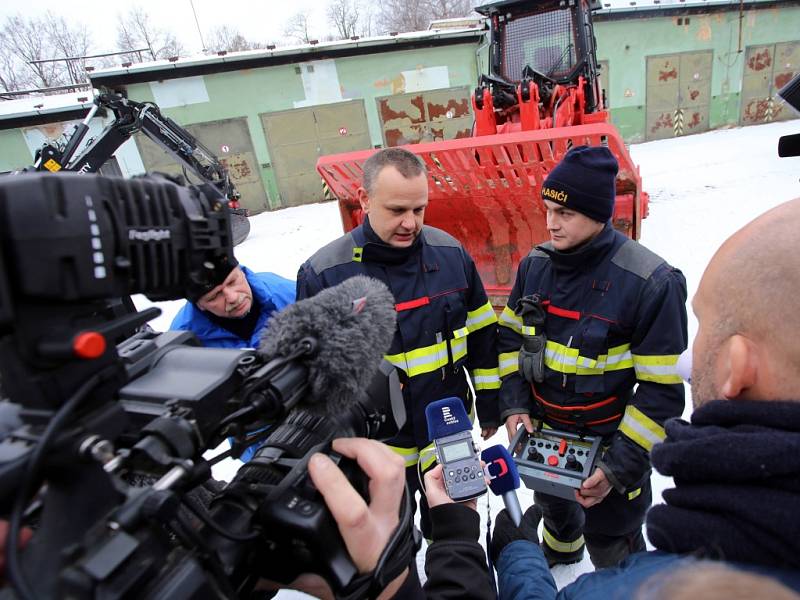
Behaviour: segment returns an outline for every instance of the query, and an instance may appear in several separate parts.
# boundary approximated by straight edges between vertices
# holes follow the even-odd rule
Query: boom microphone
[[[520,477],[515,462],[506,448],[498,444],[483,450],[481,457],[486,464],[485,469],[490,478],[489,487],[494,494],[503,497],[504,504],[515,525],[519,528],[522,518],[522,512],[516,492],[520,485]]]
[[[271,319],[262,335],[258,352],[268,360],[291,355],[302,341],[310,339],[314,350],[299,360],[308,369],[309,397],[301,407],[315,414],[335,414],[349,410],[364,394],[381,364],[383,354],[389,350],[396,327],[396,315],[393,296],[385,284],[376,279],[360,275],[349,279],[314,296],[286,307]]]

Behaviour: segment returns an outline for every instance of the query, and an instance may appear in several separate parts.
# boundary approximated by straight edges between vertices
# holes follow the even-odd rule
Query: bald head
[[[797,251],[800,240],[800,197],[768,211],[738,231],[723,244],[711,260],[703,276],[693,303],[700,325],[699,336],[704,356],[695,351],[695,361],[717,360],[733,336],[739,336],[758,351],[760,381],[785,399],[800,400],[800,256]],[[707,372],[703,383],[710,385]],[[711,368],[716,365],[707,364],[704,368]],[[695,380],[693,371],[693,394]]]

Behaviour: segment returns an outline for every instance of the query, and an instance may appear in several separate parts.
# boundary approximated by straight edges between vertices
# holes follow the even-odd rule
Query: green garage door
[[[241,205],[254,214],[260,213],[268,208],[267,196],[260,175],[245,117],[199,123],[183,126],[187,131],[211,151],[227,169],[231,180],[241,195]],[[137,145],[145,167],[146,171],[160,171],[172,174],[182,174],[181,165],[161,148],[139,132],[135,137]],[[191,182],[201,181],[190,171],[188,175]]]
[[[742,99],[740,121],[742,125],[756,124],[770,121],[796,118],[794,111],[776,94],[800,69],[800,42],[795,41],[758,46],[747,47],[742,84]]]
[[[712,69],[712,51],[701,51],[662,56],[647,57],[646,140],[654,140],[701,132],[709,129],[710,84]]]
[[[260,114],[261,121],[269,147],[270,156],[281,198],[281,206],[296,206],[325,200],[321,178],[316,171],[316,160],[321,156],[370,148],[371,144],[363,100],[355,100],[345,102]]]

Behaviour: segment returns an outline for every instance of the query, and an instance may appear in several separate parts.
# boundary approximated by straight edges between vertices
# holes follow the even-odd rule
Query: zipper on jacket
[[[567,380],[567,374],[563,372],[562,377],[562,389],[566,388]],[[573,339],[573,335],[572,337],[571,335],[567,343],[566,347],[569,348],[571,347],[571,343]]]
[[[437,346],[442,343],[443,339],[443,336],[441,332],[437,332],[436,335],[436,340]],[[443,365],[441,369],[441,375],[442,381],[444,381],[446,377],[446,366],[448,365]]]

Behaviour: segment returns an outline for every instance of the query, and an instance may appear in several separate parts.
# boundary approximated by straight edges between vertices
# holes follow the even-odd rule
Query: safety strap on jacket
[[[629,395],[623,396],[612,396],[598,400],[583,399],[584,403],[576,404],[572,403],[568,404],[557,403],[545,400],[532,386],[532,393],[537,403],[542,409],[548,419],[560,423],[583,427],[590,427],[615,422],[623,418],[623,408],[629,400]]]

